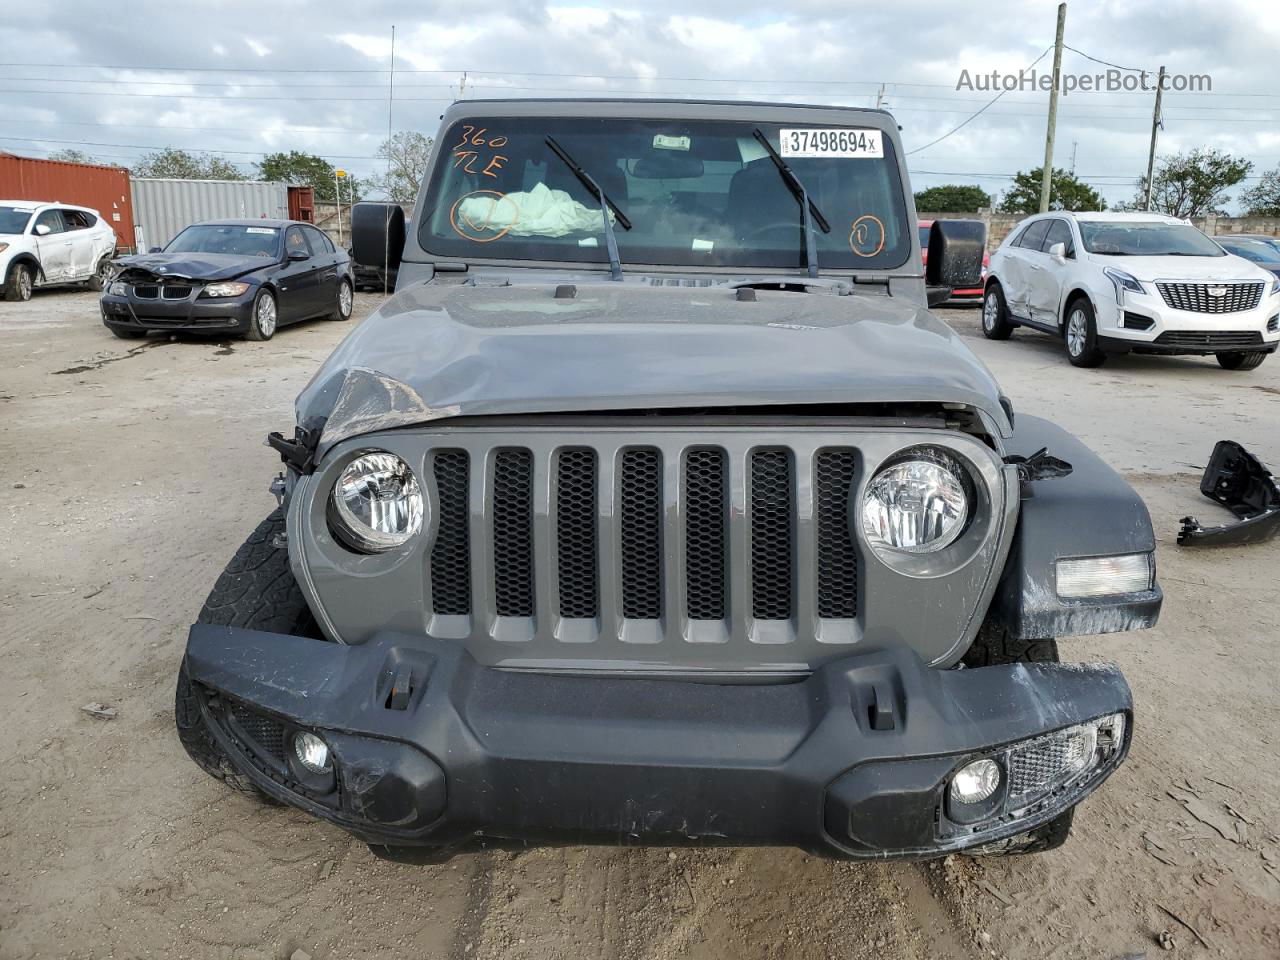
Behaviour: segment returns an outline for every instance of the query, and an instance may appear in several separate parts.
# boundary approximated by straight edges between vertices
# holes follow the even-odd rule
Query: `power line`
[[[46,143],[54,143],[81,146],[99,146],[158,151],[170,149],[171,145],[151,145],[129,144],[50,138],[25,138],[0,136],[0,141],[13,142]],[[250,156],[266,156],[270,151],[253,151],[198,147],[184,147],[185,152],[212,153]],[[338,155],[325,153],[326,158],[350,160],[375,160],[380,158],[376,156],[356,155]]]
[[[1107,66],[1126,71],[1140,73],[1144,74],[1152,72],[1144,69],[1124,66],[1113,63],[1094,57],[1064,43],[1063,47],[1089,60]]]
[[[991,100],[947,133],[923,146],[906,152],[907,156],[920,152],[950,137],[988,109],[1004,96],[1007,90],[1003,90]],[[1048,47],[1021,72],[1025,73],[1046,56],[1052,47]]]

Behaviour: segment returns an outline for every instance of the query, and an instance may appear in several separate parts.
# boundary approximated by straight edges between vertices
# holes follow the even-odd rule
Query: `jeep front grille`
[[[1238,312],[1254,309],[1259,304],[1265,287],[1264,282],[1244,282],[1209,283],[1156,282],[1156,286],[1165,302],[1171,308],[1193,312],[1216,314]]]
[[[529,449],[496,448],[487,452],[487,468],[464,449],[436,449],[429,457],[436,516],[428,572],[432,614],[456,617],[487,612],[476,605],[489,603],[496,618],[557,617],[568,620],[592,620],[608,614],[626,621],[657,621],[674,613],[690,623],[728,621],[735,580],[746,589],[745,612],[755,621],[792,621],[801,607],[817,617],[848,620],[858,613],[858,557],[849,527],[849,501],[856,475],[856,451],[851,448],[795,449],[783,447],[753,448],[735,470],[724,448],[677,445],[625,447],[604,451],[582,446],[554,447],[538,454]],[[806,456],[806,485],[798,484],[797,457]],[[489,477],[481,486],[470,479],[477,469]],[[554,580],[540,590],[538,574]],[[550,492],[540,498],[536,490],[544,483]]]

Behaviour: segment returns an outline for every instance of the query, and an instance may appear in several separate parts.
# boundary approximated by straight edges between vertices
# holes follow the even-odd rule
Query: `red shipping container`
[[[0,153],[0,200],[21,200],[62,203],[96,209],[115,231],[118,247],[132,251],[135,241],[129,174],[125,168],[72,163]]]
[[[287,194],[288,198],[289,218],[297,221],[314,222],[314,189],[309,186],[289,186]]]

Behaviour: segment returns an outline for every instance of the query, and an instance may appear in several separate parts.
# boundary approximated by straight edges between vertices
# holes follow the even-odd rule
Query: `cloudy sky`
[[[880,91],[901,125],[910,159],[915,188],[949,182],[977,183],[993,194],[1007,188],[1010,174],[1042,163],[1047,92],[1010,92],[952,136],[926,148],[984,106],[994,94],[955,87],[962,74],[1017,73],[1052,45],[1057,4],[1040,0],[990,0],[986,4],[801,0],[783,4],[743,0],[666,0],[544,3],[537,0],[489,0],[485,3],[298,0],[222,0],[217,4],[130,0],[109,9],[86,0],[45,0],[0,23],[0,149],[39,157],[69,147],[119,165],[166,145],[224,154],[248,172],[263,152],[294,148],[319,154],[359,175],[375,172],[374,152],[387,132],[391,26],[396,26],[393,128],[435,133],[441,110],[465,88],[466,96],[678,96],[873,105]],[[1161,153],[1210,144],[1251,159],[1256,175],[1280,165],[1280,91],[1274,84],[1280,28],[1272,0],[1194,3],[1187,0],[1072,1],[1067,16],[1065,72],[1094,74],[1108,68],[1081,55],[1123,67],[1211,76],[1212,93],[1167,93]],[[1076,92],[1061,100],[1055,164],[1074,169],[1113,202],[1133,195],[1133,179],[1145,170],[1153,94]],[[1051,56],[1037,66],[1051,71]]]

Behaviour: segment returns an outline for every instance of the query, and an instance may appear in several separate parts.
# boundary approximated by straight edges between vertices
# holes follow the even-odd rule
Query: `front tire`
[[[107,286],[111,272],[111,268],[112,260],[110,256],[104,256],[98,263],[93,276],[86,282],[89,290],[97,292],[103,291]]]
[[[272,292],[266,289],[260,289],[253,302],[249,328],[245,334],[245,338],[252,341],[265,341],[271,339],[276,331],[278,324],[278,308],[276,299]]]
[[[277,508],[262,522],[239,549],[216,582],[197,619],[197,623],[236,627],[318,638],[322,635],[290,568],[287,548],[276,545],[277,536],[286,530],[283,511]],[[184,660],[179,672],[175,696],[175,721],[179,740],[191,759],[211,776],[240,792],[267,802],[267,797],[239,772],[208,731],[200,709],[200,692],[190,681]]]
[[[352,285],[348,280],[344,279],[340,283],[337,298],[333,311],[329,314],[328,319],[335,321],[345,321],[350,319],[354,303]]]
[[[1246,371],[1255,369],[1261,365],[1266,358],[1268,353],[1260,351],[1252,351],[1248,352],[1236,352],[1216,354],[1217,363],[1224,369],[1234,371]]]
[[[1084,368],[1093,368],[1101,366],[1106,361],[1106,354],[1099,348],[1095,314],[1091,304],[1086,299],[1080,298],[1073,301],[1068,305],[1066,321],[1064,327],[1064,339],[1066,343],[1068,358],[1072,365]]]
[[[34,285],[34,275],[30,265],[21,263],[16,265],[11,269],[4,288],[4,299],[11,302],[30,301]]]
[[[984,336],[992,340],[1007,340],[1015,329],[1009,319],[1009,314],[1002,288],[998,282],[994,281],[987,288],[983,301],[982,327]]]

